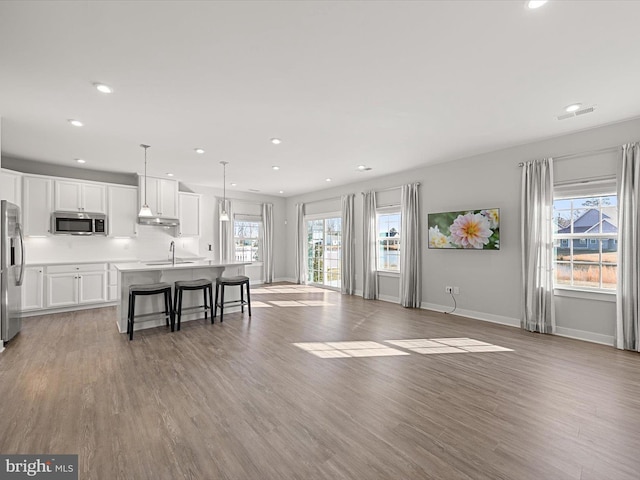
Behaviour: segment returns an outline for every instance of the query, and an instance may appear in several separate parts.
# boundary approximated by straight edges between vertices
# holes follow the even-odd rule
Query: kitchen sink
[[[145,265],[150,266],[173,265],[171,261],[158,261],[154,262],[146,262]],[[194,263],[193,261],[177,260],[175,262],[176,265],[183,264],[189,264]]]

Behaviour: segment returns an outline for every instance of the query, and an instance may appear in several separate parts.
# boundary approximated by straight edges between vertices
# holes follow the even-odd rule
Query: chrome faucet
[[[175,242],[173,241],[171,241],[170,245],[170,249],[169,249],[172,255],[171,258],[172,262],[172,266],[175,266]]]

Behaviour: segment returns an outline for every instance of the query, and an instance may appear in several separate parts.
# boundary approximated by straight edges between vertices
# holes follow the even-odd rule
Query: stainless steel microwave
[[[107,235],[107,220],[105,214],[98,213],[76,212],[58,212],[52,213],[52,233],[59,235]]]

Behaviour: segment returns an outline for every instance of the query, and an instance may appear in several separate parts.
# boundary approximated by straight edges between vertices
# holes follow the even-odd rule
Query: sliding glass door
[[[325,218],[320,218],[310,219],[306,221],[308,242],[307,247],[307,283],[337,288],[341,288],[341,250],[342,226],[340,217],[329,217]]]

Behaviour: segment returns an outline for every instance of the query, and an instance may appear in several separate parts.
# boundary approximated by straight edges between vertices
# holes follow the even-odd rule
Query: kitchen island
[[[173,286],[176,281],[182,280],[209,279],[215,284],[216,279],[222,275],[229,276],[244,275],[244,267],[252,262],[217,262],[209,260],[195,260],[191,261],[177,260],[174,265],[171,261],[121,263],[113,265],[118,273],[118,290],[119,294],[118,311],[118,328],[121,333],[127,332],[127,319],[129,286],[136,284],[149,284],[165,282]],[[139,297],[136,301],[136,315],[164,310],[162,296]],[[193,292],[185,291],[183,298],[183,309],[193,306],[203,305],[202,292],[197,291]],[[144,329],[164,325],[165,320],[160,318],[135,324],[135,330]],[[203,313],[185,313],[182,318],[182,322],[204,317]],[[236,298],[227,295],[226,299],[232,300]],[[236,292],[230,292],[231,296]],[[234,311],[230,307],[229,311]]]

